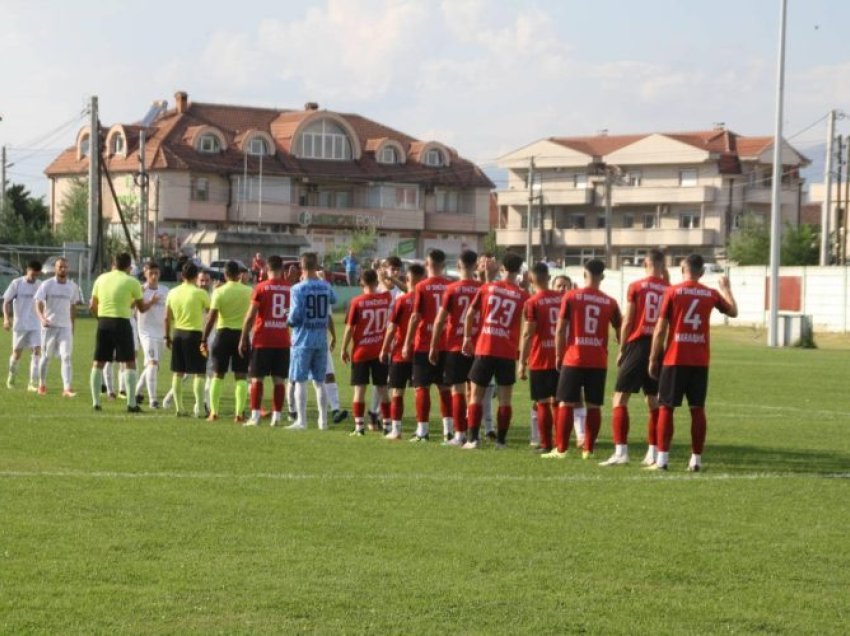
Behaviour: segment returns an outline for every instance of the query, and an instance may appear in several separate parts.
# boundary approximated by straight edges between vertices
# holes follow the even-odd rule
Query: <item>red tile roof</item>
[[[147,130],[146,164],[149,170],[186,170],[226,175],[243,173],[245,157],[239,145],[247,131],[257,130],[269,133],[277,146],[275,156],[263,157],[263,172],[270,175],[285,175],[358,181],[399,181],[441,186],[493,188],[493,184],[478,166],[458,156],[450,149],[452,159],[450,167],[434,168],[419,163],[413,151],[423,143],[410,136],[357,114],[329,113],[343,119],[354,132],[363,151],[359,160],[340,161],[300,159],[291,153],[293,137],[304,119],[322,111],[308,110],[286,110],[190,102],[183,114],[172,108],[156,118]],[[46,169],[48,177],[86,173],[88,158],[77,159],[76,147],[65,149]],[[207,154],[198,152],[190,143],[194,135],[202,126],[213,126],[225,136],[226,146],[221,153]],[[135,144],[128,138],[127,157],[115,156],[107,158],[107,166],[112,172],[138,171],[138,125],[125,126],[129,137],[135,136]],[[378,163],[374,153],[380,139],[396,140],[408,154],[409,160],[404,165],[389,165]],[[258,169],[259,157],[248,157],[248,169],[253,173]]]

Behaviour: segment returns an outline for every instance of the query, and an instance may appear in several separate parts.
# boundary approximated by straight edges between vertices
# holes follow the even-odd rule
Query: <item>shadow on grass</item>
[[[708,442],[703,457],[713,471],[742,472],[785,472],[829,476],[838,473],[850,474],[850,454],[817,450],[777,448],[756,446],[716,445]],[[687,447],[674,442],[673,454],[679,454],[683,451],[687,451]]]

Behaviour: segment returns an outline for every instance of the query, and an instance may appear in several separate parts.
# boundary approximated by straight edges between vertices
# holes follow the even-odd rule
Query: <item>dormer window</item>
[[[221,143],[218,137],[214,134],[210,133],[206,133],[200,137],[198,144],[198,150],[203,153],[208,153],[212,154],[221,152]]]
[[[90,135],[86,135],[79,141],[79,153],[81,157],[85,157],[89,156],[90,150]]]
[[[301,158],[310,159],[341,160],[352,160],[352,152],[351,143],[344,129],[331,121],[323,119],[307,126],[301,134],[299,148]]]
[[[439,149],[433,148],[428,150],[425,154],[423,163],[428,166],[435,167],[441,167],[445,166],[445,158],[442,151]]]
[[[399,155],[398,151],[394,146],[390,145],[385,145],[381,151],[379,160],[381,164],[386,164],[393,165],[399,163]]]
[[[115,134],[111,140],[110,147],[110,154],[115,155],[120,155],[124,154],[126,146],[124,136],[121,134]]]
[[[270,155],[268,145],[265,139],[259,136],[251,138],[248,145],[248,154],[254,156],[265,156]]]

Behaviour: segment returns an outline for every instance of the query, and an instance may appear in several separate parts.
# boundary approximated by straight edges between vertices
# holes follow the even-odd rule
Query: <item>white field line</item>
[[[718,406],[727,408],[742,409],[754,409],[779,412],[789,412],[802,413],[812,415],[820,415],[842,417],[848,417],[850,420],[850,411],[846,411],[815,409],[803,406],[786,406],[752,403],[736,403],[708,399],[707,406],[710,411],[711,406]]]
[[[727,473],[704,472],[697,475],[685,473],[642,473],[624,476],[615,476],[618,471],[615,467],[597,475],[578,475],[574,474],[556,475],[450,475],[419,473],[237,473],[164,471],[156,472],[80,471],[67,470],[49,471],[0,471],[0,478],[13,479],[48,478],[119,479],[136,480],[148,479],[155,480],[220,480],[233,481],[256,480],[285,481],[339,481],[362,480],[391,482],[396,481],[414,481],[481,483],[542,483],[647,481],[680,481],[684,480],[717,481],[739,481],[823,478],[824,479],[850,479],[850,472],[822,473],[771,472]]]

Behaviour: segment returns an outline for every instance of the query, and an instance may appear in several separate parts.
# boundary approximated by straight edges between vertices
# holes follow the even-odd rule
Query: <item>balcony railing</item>
[[[653,228],[649,229],[637,228],[612,228],[612,246],[694,246],[717,245],[720,238],[716,230],[700,228]],[[593,229],[561,229],[543,232],[544,241],[551,241],[552,245],[563,247],[603,247],[607,238],[605,229]],[[501,245],[526,245],[526,229],[501,229],[496,231],[497,243]],[[532,235],[532,244],[540,245],[541,230],[534,228]]]
[[[565,186],[552,185],[551,189],[544,187],[542,191],[544,205],[586,205],[593,202],[593,190],[589,188],[572,188]],[[497,205],[527,206],[529,197],[528,190],[504,190],[497,192]]]
[[[677,186],[665,187],[633,186],[614,186],[612,193],[612,205],[657,204],[683,204],[692,203],[696,204],[714,202],[717,189],[713,186],[693,186],[681,187]]]
[[[772,188],[768,187],[763,187],[755,186],[745,188],[744,193],[744,199],[746,203],[755,204],[763,204],[770,205],[772,201]],[[781,205],[795,205],[798,200],[798,192],[796,188],[792,189],[783,186],[780,196]]]

